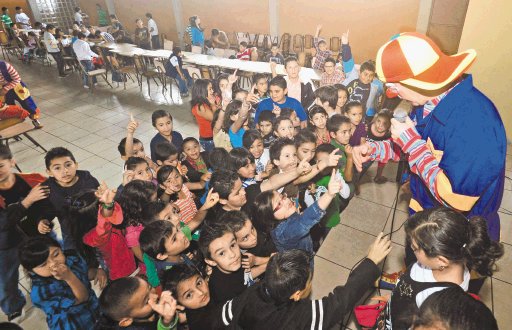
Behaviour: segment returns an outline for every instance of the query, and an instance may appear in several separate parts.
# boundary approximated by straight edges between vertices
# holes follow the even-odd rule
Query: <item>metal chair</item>
[[[314,37],[312,35],[308,34],[304,35],[304,49],[308,50],[314,47]]]
[[[296,34],[293,39],[293,52],[296,54],[301,53],[304,49],[304,38],[302,35],[298,34]]]
[[[282,55],[286,57],[287,56],[289,55],[291,46],[291,35],[288,33],[284,33],[281,38],[280,43],[280,47]]]
[[[93,80],[92,78],[94,77],[101,76],[110,87],[113,88],[113,86],[108,82],[106,69],[99,69],[88,71],[87,72],[85,68],[80,61],[77,61],[78,65],[80,69],[81,73],[86,75],[88,79],[89,93],[90,91],[91,95],[94,88]]]
[[[160,72],[155,68],[150,68],[148,67],[146,62],[143,57],[139,55],[135,55],[134,58],[135,69],[137,73],[137,74],[140,78],[139,83],[140,89],[142,92],[142,83],[143,77],[146,77],[146,79],[148,87],[148,93],[150,96],[150,79],[153,79],[157,86],[159,86],[158,81],[157,83],[156,78],[160,79]]]
[[[330,40],[330,49],[333,53],[337,53],[340,51],[341,47],[341,39],[338,37],[331,37]]]
[[[19,52],[19,47],[13,43],[9,42],[8,37],[5,31],[0,31],[0,46],[2,50],[2,55],[5,61],[7,55],[7,60],[11,62],[10,55],[12,55],[18,58]]]

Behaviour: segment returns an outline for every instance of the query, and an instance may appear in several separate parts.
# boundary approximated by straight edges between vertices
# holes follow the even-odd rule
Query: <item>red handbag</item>
[[[368,328],[372,328],[374,327],[379,316],[381,312],[385,307],[388,299],[384,297],[379,296],[371,298],[371,300],[376,300],[380,302],[376,304],[366,305],[355,306],[354,313],[356,317],[358,324],[363,327]]]

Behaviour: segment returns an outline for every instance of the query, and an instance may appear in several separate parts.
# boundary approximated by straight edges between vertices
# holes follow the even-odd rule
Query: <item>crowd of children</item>
[[[392,249],[390,239],[380,233],[371,246],[367,256],[351,273],[345,285],[337,287],[326,298],[309,300],[314,270],[314,256],[332,228],[341,223],[344,211],[354,194],[359,194],[359,180],[372,163],[365,163],[363,172],[355,172],[351,149],[366,142],[390,139],[391,111],[379,108],[382,85],[375,77],[375,66],[369,61],[356,68],[348,42],[348,31],[342,36],[342,55],[335,60],[320,36],[320,25],[315,36],[316,55],[312,67],[324,70],[320,87],[314,91],[310,83],[304,84],[298,77],[299,67],[296,57],[283,58],[274,44],[266,59],[271,63],[272,78],[256,73],[249,91],[238,89],[236,72],[219,75],[216,80],[198,79],[193,81],[182,73],[181,50],[176,46],[172,67],[181,79],[180,90],[185,98],[191,87],[191,111],[198,124],[199,138],[185,137],[174,128],[172,113],[158,109],[151,114],[151,122],[156,131],[147,154],[141,141],[136,138],[139,123],[132,116],[118,148],[120,156],[125,162],[122,182],[115,188],[99,182],[88,170],[80,170],[72,151],[62,147],[53,148],[45,155],[46,175],[14,173],[15,159],[7,146],[0,144],[0,260],[4,268],[0,275],[0,306],[10,321],[20,322],[26,300],[17,286],[21,264],[31,280],[31,302],[44,311],[49,329],[219,329],[315,329],[330,328],[344,319],[380,276],[379,265]],[[420,327],[436,319],[427,313],[435,309],[434,298],[440,303],[455,296],[468,305],[472,305],[453,288],[467,290],[471,270],[485,276],[492,275],[494,262],[503,255],[503,247],[489,239],[485,222],[479,218],[467,219],[461,214],[447,208],[437,208],[417,213],[406,222],[407,240],[419,261],[407,269],[393,292],[390,302],[375,322],[379,329]],[[137,19],[136,39],[143,46],[150,48],[151,32]],[[203,46],[204,41],[199,17],[190,18],[193,43]],[[241,42],[237,59],[250,60],[256,50]],[[384,184],[383,170],[385,163],[379,163],[374,182]],[[285,64],[287,78],[275,74],[275,64]],[[443,289],[455,291],[451,296],[435,294]],[[100,287],[100,297],[92,290],[91,280]],[[53,229],[57,220],[61,231]],[[458,322],[445,316],[443,321]]]

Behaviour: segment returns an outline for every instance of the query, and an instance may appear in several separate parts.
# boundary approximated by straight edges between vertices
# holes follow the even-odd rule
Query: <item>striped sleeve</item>
[[[232,305],[233,301],[234,300],[229,300],[223,305],[222,310],[222,319],[224,326],[229,326],[233,319]]]
[[[18,84],[21,82],[21,79],[18,73],[14,67],[10,64],[9,63],[5,63],[7,67],[7,70],[12,80],[12,81],[2,87],[5,92],[7,92],[12,89]]]
[[[388,140],[384,141],[379,141],[369,142],[370,148],[371,159],[377,161],[382,162],[386,162],[390,160],[396,161],[400,161],[400,155],[399,148],[400,147]]]
[[[311,302],[312,314],[311,312],[312,317],[310,329],[313,330],[322,330],[323,328],[324,314],[324,310],[323,301],[321,300],[312,300]]]

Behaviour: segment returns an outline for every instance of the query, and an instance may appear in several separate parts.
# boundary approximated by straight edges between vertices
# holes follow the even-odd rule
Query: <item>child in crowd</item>
[[[279,117],[289,118],[292,122],[294,129],[294,135],[295,135],[299,132],[301,128],[300,126],[301,124],[299,119],[296,114],[292,109],[288,108],[282,108],[279,113]]]
[[[368,129],[367,136],[367,141],[382,141],[391,139],[391,131],[390,133],[392,113],[386,109],[382,109],[375,115]],[[378,162],[377,172],[373,182],[380,184],[387,182],[387,178],[383,175],[383,171],[387,162]]]
[[[267,62],[273,62],[277,64],[284,65],[284,58],[280,52],[279,51],[279,46],[277,43],[273,43],[271,46],[271,48],[270,53],[266,55],[265,60]]]
[[[160,167],[166,165],[177,167],[180,172],[184,171],[186,172],[182,175],[186,175],[187,170],[186,166],[182,166],[179,158],[180,154],[177,148],[173,144],[165,142],[156,144],[155,151],[156,164]]]
[[[378,79],[374,84],[375,72],[375,66],[372,61],[368,61],[361,64],[360,69],[359,78],[352,81],[347,85],[347,90],[349,94],[349,101],[359,101],[364,107],[365,115],[370,121],[375,114],[380,95],[382,95],[383,91],[382,83]]]
[[[238,173],[242,182],[242,187],[245,188],[251,185],[256,183],[256,167],[255,160],[253,156],[247,149],[243,148],[235,148],[229,152],[230,158],[228,161],[232,170]]]
[[[132,157],[137,157],[145,159],[148,163],[150,167],[153,171],[157,171],[158,167],[151,159],[151,158],[146,155],[143,143],[138,139],[134,137],[135,132],[139,125],[139,123],[134,118],[132,114],[130,114],[130,121],[127,126],[127,133],[126,137],[121,140],[118,146],[118,150],[120,153],[122,160],[127,161],[128,158]]]
[[[339,114],[343,114],[343,109],[348,99],[348,93],[347,89],[344,85],[340,84],[336,84],[332,86],[337,90],[338,94],[338,99],[335,110],[335,113]]]
[[[255,265],[263,264],[268,262],[270,256],[277,251],[276,247],[270,236],[259,230],[255,227],[249,217],[242,211],[231,211],[224,214],[219,221],[229,226],[232,230],[236,238],[236,240],[243,254],[249,255],[249,260],[242,262],[248,262]]]
[[[246,130],[244,127],[246,124],[248,119],[250,108],[250,103],[236,100],[232,100],[227,106],[225,112],[223,127],[222,129],[229,134],[231,144],[233,148],[237,148],[242,147],[242,138]]]
[[[131,157],[126,160],[124,167],[123,178],[123,182],[118,186],[117,190],[116,201],[123,191],[124,187],[130,182],[134,180],[139,180],[153,183],[156,187],[157,183],[154,177],[153,172],[145,158]]]
[[[47,172],[49,179],[42,184],[48,187],[49,191],[48,199],[56,210],[62,233],[63,245],[64,250],[74,249],[76,246],[76,242],[72,234],[73,232],[72,228],[76,225],[76,219],[72,218],[68,213],[64,212],[66,207],[70,206],[69,202],[69,197],[88,191],[95,191],[100,185],[97,179],[92,176],[89,171],[78,170],[78,164],[74,156],[68,149],[61,147],[57,147],[49,150],[45,156],[45,163]],[[42,219],[39,225],[41,234],[45,234],[51,227],[50,219]]]
[[[152,115],[152,125],[156,128],[158,132],[152,139],[150,143],[151,155],[151,159],[156,162],[154,151],[156,144],[163,142],[168,142],[173,144],[178,150],[182,150],[183,138],[180,132],[173,131],[173,120],[172,116],[169,111],[161,110],[155,110]]]
[[[273,131],[275,138],[279,139],[280,138],[287,138],[293,140],[293,139],[295,135],[295,128],[294,128],[292,120],[288,117],[282,116],[278,116],[274,122],[273,127]]]
[[[152,291],[148,283],[144,280],[138,277],[126,277],[114,281],[108,285],[102,293],[99,299],[99,305],[102,312],[102,316],[95,329],[98,330],[106,329],[149,330],[176,330],[178,322],[177,303],[169,291],[163,291],[159,297],[157,293]]]
[[[135,22],[136,23],[136,27],[134,33],[134,39],[135,43],[139,48],[146,49],[151,49],[151,45],[150,34],[148,28],[144,26],[144,22],[139,18],[137,18]]]
[[[252,88],[252,92],[257,95],[260,100],[260,101],[269,97],[268,92],[268,80],[267,75],[266,75],[262,73],[255,73],[253,77],[253,83],[254,88]]]
[[[349,143],[350,137],[351,125],[350,119],[344,116],[336,115],[328,119],[327,128],[331,137],[331,144],[338,149],[341,156],[338,166],[340,172],[346,182],[351,182],[353,178],[353,169],[352,148]]]
[[[35,56],[34,55],[34,52],[36,48],[37,44],[36,36],[34,32],[30,31],[25,42],[25,46],[23,50],[23,60],[25,61],[29,61],[31,57]]]
[[[212,323],[223,321],[224,326],[239,327],[245,329],[331,329],[344,320],[367,290],[372,287],[380,272],[378,265],[391,250],[391,243],[387,238],[383,239],[380,233],[375,241],[371,246],[367,256],[351,273],[345,285],[336,287],[329,295],[317,300],[308,299],[311,292],[313,275],[312,257],[308,252],[301,250],[292,250],[278,253],[270,258],[263,282],[248,289],[238,297],[222,305],[210,318]]]
[[[199,141],[202,148],[206,151],[210,151],[214,148],[213,139],[213,132],[211,124],[214,113],[220,109],[221,98],[215,95],[214,92],[212,83],[206,79],[197,79],[194,83],[192,89],[191,111],[195,118],[199,127]]]
[[[273,134],[273,126],[276,116],[272,111],[266,110],[261,112],[257,121],[257,128],[260,132],[262,136],[264,145],[265,148],[269,148],[271,144],[275,139],[275,137]]]
[[[201,182],[206,182],[210,180],[211,174],[208,170],[209,166],[208,161],[208,153],[205,151],[200,153],[200,147],[199,143],[194,137],[189,137],[184,140],[183,145],[183,151],[186,157],[181,163],[187,167],[187,176],[190,182],[200,183]],[[198,196],[202,195],[205,192],[201,189],[197,190],[194,188],[192,192],[197,193]]]
[[[267,191],[260,194],[255,200],[254,215],[253,219],[259,222],[259,227],[271,236],[278,250],[282,251],[294,249],[301,249],[313,254],[313,243],[310,234],[310,229],[325,215],[325,211],[333,199],[340,191],[342,187],[342,182],[336,176],[335,170],[333,169],[327,192],[323,195],[312,205],[305,210],[302,214],[298,213],[296,202],[287,196],[276,191]]]
[[[236,53],[236,58],[240,60],[246,61],[250,61],[251,59],[252,51],[253,53],[256,49],[256,47],[248,47],[248,43],[246,41],[242,41],[239,45],[239,50],[237,54]]]
[[[290,97],[286,96],[287,92],[287,84],[285,79],[281,76],[275,76],[270,82],[269,86],[270,94],[270,98],[264,100],[260,102],[257,109],[255,115],[255,119],[257,123],[261,112],[266,110],[275,111],[279,112],[281,108],[291,108],[295,112],[297,116],[300,120],[302,128],[306,127],[307,123],[307,116],[304,109],[299,101]]]
[[[83,236],[83,242],[89,246],[95,248],[99,251],[104,264],[102,265],[107,273],[110,280],[132,275],[137,274],[138,272],[133,252],[129,248],[127,240],[124,234],[123,216],[120,204],[114,202],[114,197],[117,191],[109,189],[104,182],[95,193],[100,203],[94,203],[91,205],[83,205],[81,208],[84,213],[87,209],[99,206],[97,213],[97,222],[96,226]]]
[[[241,252],[231,228],[224,224],[220,223],[204,223],[199,241],[199,248],[203,257],[205,262],[212,268],[212,272],[209,278],[209,283],[211,298],[215,303],[221,303],[233,298],[243,292],[245,288],[253,284],[256,278],[266,271],[266,263],[252,267],[247,263],[242,267],[242,257]]]
[[[350,101],[345,105],[344,110],[344,115],[350,119],[351,125],[351,129],[350,133],[351,135],[349,143],[352,147],[360,145],[366,143],[366,137],[367,133],[366,124],[363,119],[363,108],[360,102],[354,101]]]
[[[330,143],[331,140],[329,132],[327,129],[327,125],[328,115],[324,108],[315,104],[309,111],[310,125],[316,137],[316,145],[318,146],[322,144]]]
[[[323,86],[316,90],[315,93],[316,98],[315,100],[315,104],[324,108],[327,113],[329,117],[331,117],[336,114],[343,114],[337,111],[338,97],[338,93],[337,89],[333,86]]]
[[[264,148],[264,142],[261,133],[257,130],[249,130],[244,133],[242,143],[243,141],[243,147],[251,153],[254,158],[256,167],[256,181],[261,181],[269,177],[269,173],[273,166],[270,161],[269,152],[268,148]]]
[[[229,75],[227,74],[220,74],[216,81],[216,85],[214,88],[215,93],[220,96],[223,102],[229,102],[233,97],[233,84],[238,80],[238,76],[236,75],[237,71],[236,69],[233,73]]]
[[[446,207],[440,207],[418,212],[405,222],[405,230],[407,237],[407,244],[410,244],[417,260],[400,278],[392,294],[391,298],[377,323],[377,329],[408,328],[412,325],[414,316],[427,297],[433,293],[449,287],[459,286],[467,292],[470,279],[470,272],[474,271],[483,276],[493,276],[495,262],[503,256],[504,250],[502,244],[490,240],[487,231],[487,225],[484,218],[478,217],[467,219],[464,215]],[[408,287],[411,294],[404,295]]]
[[[160,287],[162,275],[164,271],[171,268],[176,265],[186,263],[184,264],[195,265],[185,252],[190,247],[190,241],[185,233],[176,225],[168,221],[156,220],[147,225],[142,232],[140,236],[140,245],[144,255],[144,262],[146,266],[149,284],[154,288]]]
[[[182,49],[176,45],[172,50],[172,54],[170,55],[169,60],[165,65],[166,75],[176,79],[180,92],[182,99],[189,96],[189,88],[193,85],[193,80],[190,75],[188,70],[183,68]]]
[[[21,264],[28,272],[32,283],[31,298],[33,304],[44,311],[49,329],[85,329],[91,326],[98,318],[99,311],[97,297],[91,287],[87,274],[87,267],[85,261],[79,256],[71,252],[64,252],[56,241],[46,236],[41,236],[28,239],[20,246],[19,255]]]
[[[325,60],[324,67],[324,71],[321,76],[320,86],[330,86],[336,84],[341,84],[345,80],[345,76],[343,72],[336,67],[336,59],[330,57]]]
[[[314,46],[316,50],[316,54],[314,58],[313,69],[322,70],[323,70],[326,59],[331,57],[332,53],[331,52],[328,48],[327,43],[324,39],[319,39],[320,32],[322,28],[322,25],[318,25],[316,29],[316,32],[314,38]]]

